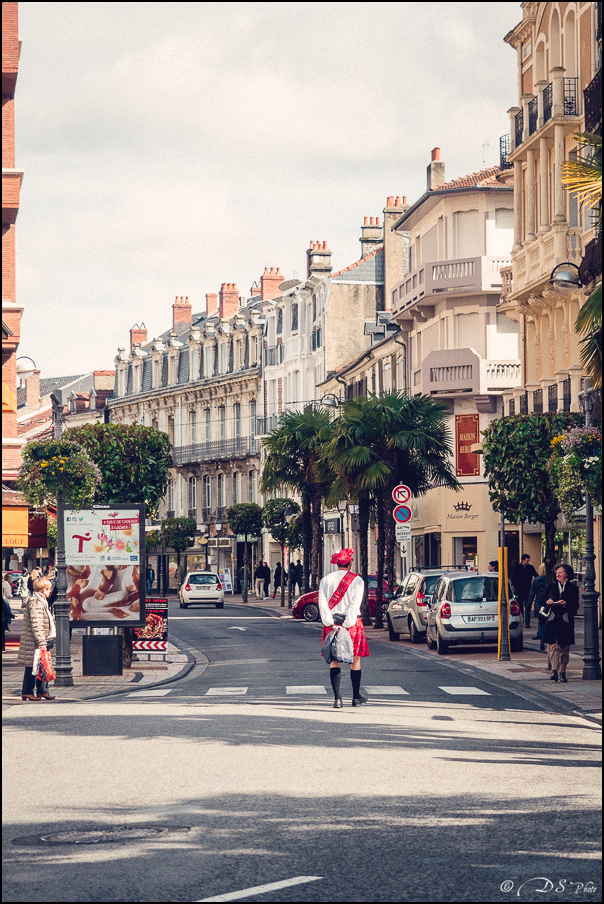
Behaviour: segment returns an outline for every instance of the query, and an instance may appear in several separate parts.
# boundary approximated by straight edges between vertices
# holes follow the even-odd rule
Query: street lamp
[[[31,378],[37,369],[37,367],[33,359],[27,356],[21,356],[16,359],[16,374],[19,379],[24,382]]]
[[[600,662],[597,605],[599,594],[595,589],[595,571],[594,564],[595,558],[593,532],[593,510],[590,496],[586,493],[585,570],[583,599],[584,619],[584,647],[583,658],[584,664],[582,676],[582,680],[601,680],[602,676]],[[589,379],[585,377],[583,390],[579,395],[580,402],[585,414],[585,426],[590,428],[592,412],[598,391],[589,385]]]
[[[327,393],[320,399],[321,403],[324,407],[333,408],[338,408],[342,406],[342,402],[335,394],[331,393]]]
[[[582,286],[582,282],[579,275],[579,269],[576,264],[569,262],[563,262],[555,266],[550,276],[549,282],[556,291],[563,295],[570,295],[578,291]]]
[[[54,605],[55,610],[57,635],[56,674],[55,685],[62,687],[73,686],[72,667],[70,652],[69,619],[69,613],[70,605],[66,597],[67,582],[66,575],[63,492],[60,487],[57,492],[57,541],[56,556],[57,578],[57,598]],[[63,406],[58,396],[53,392],[51,396],[53,424],[53,437],[55,441],[60,442],[62,438],[63,420]]]
[[[344,516],[348,509],[348,505],[347,500],[340,499],[336,502],[337,509],[340,515],[341,535],[341,548],[343,549],[345,546],[345,537]]]

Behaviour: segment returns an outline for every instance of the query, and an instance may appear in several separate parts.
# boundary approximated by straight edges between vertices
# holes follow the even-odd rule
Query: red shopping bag
[[[53,668],[50,654],[47,649],[42,649],[40,652],[40,660],[37,677],[41,681],[47,682],[55,679],[56,675]]]

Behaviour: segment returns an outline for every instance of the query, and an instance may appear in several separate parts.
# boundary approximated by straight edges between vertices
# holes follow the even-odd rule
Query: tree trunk
[[[285,544],[281,544],[281,574],[280,579],[281,601],[280,605],[284,608],[285,606],[285,596],[284,573],[284,564],[285,560],[284,553]],[[275,596],[276,594],[276,587],[275,589]]]
[[[303,583],[304,593],[309,592],[310,588],[311,562],[312,540],[312,522],[310,508],[310,501],[307,493],[303,493],[303,532],[304,536],[303,559]]]
[[[384,492],[383,504],[384,512],[385,554],[385,564],[386,578],[389,594],[394,592],[395,577],[394,560],[396,546],[395,531],[395,523],[392,514],[393,507],[392,503],[391,488],[389,487],[387,492]]]
[[[544,522],[545,546],[545,556],[544,560],[546,565],[546,573],[548,581],[552,581],[554,576],[555,554],[555,538],[556,528],[555,521]]]
[[[361,569],[361,574],[364,584],[364,591],[363,602],[361,608],[361,616],[364,625],[372,625],[369,613],[368,600],[368,531],[369,525],[370,503],[368,497],[359,495],[359,554]]]
[[[243,589],[243,601],[246,605],[248,601],[248,559],[249,561],[248,552],[248,539],[247,534],[245,534],[244,549],[244,559],[243,566],[244,570]]]
[[[314,485],[311,492],[312,543],[311,564],[311,584],[310,589],[314,591],[318,589],[319,573],[319,549],[321,534],[321,493],[319,487]]]
[[[376,599],[374,626],[377,630],[384,627],[383,620],[383,589],[384,567],[385,539],[384,508],[384,492],[381,488],[376,494],[377,504],[377,526],[378,530],[377,543],[377,576]]]

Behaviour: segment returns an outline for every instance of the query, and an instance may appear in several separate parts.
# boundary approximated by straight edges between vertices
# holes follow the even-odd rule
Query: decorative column
[[[522,206],[524,202],[522,182],[522,163],[518,160],[514,162],[514,190],[513,194],[514,206],[514,245],[512,250],[515,252],[521,251],[523,247],[522,240]]]
[[[523,118],[523,142],[529,138],[529,103],[533,98],[533,94],[523,94],[520,99],[522,104]]]
[[[548,144],[546,139],[541,138],[539,144],[539,233],[542,234],[548,232],[550,228],[549,223],[549,184],[548,161]]]
[[[554,154],[555,154],[553,179],[554,185],[554,211],[553,224],[566,224],[564,201],[564,188],[560,177],[562,167],[564,160],[564,130],[562,124],[556,124],[554,131]]]
[[[533,242],[536,238],[536,200],[535,196],[536,150],[531,148],[527,153],[526,189],[527,197],[527,229],[525,242]]]
[[[558,66],[551,69],[552,83],[552,117],[560,117],[564,116],[564,79],[565,67]]]
[[[520,112],[521,108],[519,107],[512,107],[507,111],[509,116],[510,122],[510,154],[516,149],[515,134],[515,119],[516,115]]]
[[[535,85],[537,91],[538,105],[538,111],[537,128],[539,129],[544,123],[544,103],[543,92],[548,83],[546,80],[538,80]]]

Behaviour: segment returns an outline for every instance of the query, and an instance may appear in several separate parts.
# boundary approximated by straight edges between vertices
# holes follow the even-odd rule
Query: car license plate
[[[493,622],[497,620],[497,615],[478,615],[476,616],[467,616],[467,622]]]

